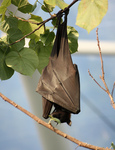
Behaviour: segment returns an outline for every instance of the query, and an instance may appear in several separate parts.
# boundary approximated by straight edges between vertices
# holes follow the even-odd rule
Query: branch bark
[[[113,93],[115,85],[115,81],[113,85],[112,95],[110,92],[106,83],[104,73],[105,75],[104,70],[104,68],[102,56],[100,44],[98,34],[98,29],[97,27],[96,33],[97,39],[97,43],[99,51],[100,58],[101,62],[101,66],[102,76],[101,74],[100,78],[102,81],[105,87],[105,88],[102,87],[91,74],[89,70],[88,71],[88,72],[91,77],[99,87],[103,90],[109,95],[111,102],[112,107],[115,109],[115,103],[113,99]]]
[[[77,139],[76,139],[73,137],[55,128],[50,124],[47,123],[40,119],[39,118],[28,111],[11,100],[5,96],[1,93],[0,92],[0,97],[5,101],[9,103],[24,113],[30,117],[38,123],[51,130],[61,136],[69,140],[74,143],[75,143],[81,147],[84,147],[89,149],[98,150],[110,150],[112,149],[100,147],[96,146],[86,143],[83,142]]]

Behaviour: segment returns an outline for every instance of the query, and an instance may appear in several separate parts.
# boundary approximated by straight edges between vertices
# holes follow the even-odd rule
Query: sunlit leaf
[[[1,16],[2,19],[1,20],[3,21],[5,17],[5,13],[7,9],[6,7],[2,6],[0,8],[0,14],[2,14],[2,18]]]
[[[11,0],[3,0],[1,4],[1,6],[7,7],[11,4]]]
[[[42,5],[41,9],[46,12],[52,12],[54,8],[53,6],[48,4],[44,2],[44,5]]]
[[[18,72],[24,75],[32,76],[32,75],[38,66],[38,57],[34,50],[33,50],[29,48],[23,48],[22,50],[18,52],[19,51],[13,51],[8,54],[6,58],[6,62],[7,66],[12,68]]]
[[[80,1],[78,9],[78,12],[76,24],[77,25],[87,30],[88,32],[88,33],[93,29],[99,25],[106,13],[108,9],[108,0],[84,0]]]
[[[54,7],[57,5],[59,8],[63,9],[69,5],[63,1],[65,0],[44,0],[44,2]]]
[[[11,0],[3,0],[0,7],[0,14],[2,14],[2,20],[4,20],[5,16],[5,11],[6,13],[7,7],[11,4]]]
[[[39,26],[35,24],[30,23],[32,22],[28,22],[22,21],[21,20],[18,22],[18,26],[20,30],[21,30],[24,35],[26,35],[31,32],[38,28]],[[26,38],[36,39],[34,40],[38,41],[40,37],[40,33],[41,35],[44,31],[44,27],[42,26],[41,28],[33,33]],[[34,15],[31,14],[31,18],[28,20],[36,23],[42,22],[43,21],[41,17]]]

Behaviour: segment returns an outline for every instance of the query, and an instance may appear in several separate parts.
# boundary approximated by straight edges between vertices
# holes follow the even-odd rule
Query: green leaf
[[[36,47],[36,41],[33,39],[32,38],[29,42],[29,48],[33,49],[34,51]]]
[[[68,38],[69,48],[71,53],[75,53],[78,49],[78,39],[79,35],[75,28],[70,26],[68,26],[67,29],[68,34]]]
[[[6,62],[7,66],[12,68],[18,72],[24,75],[32,76],[32,75],[38,66],[38,57],[36,53],[32,49],[28,48],[23,48],[22,50],[18,52],[19,51],[13,51],[9,53],[8,54],[6,57]]]
[[[31,12],[33,12],[37,6],[37,1],[39,0],[36,0],[32,8]]]
[[[52,5],[46,4],[44,1],[44,5],[42,5],[41,9],[46,12],[52,12],[54,8]]]
[[[0,14],[2,14],[2,19],[3,21],[5,17],[5,13],[7,9],[7,8],[3,6],[1,6],[0,9]]]
[[[2,42],[8,45],[7,40],[7,36],[4,36],[0,38],[0,44]],[[1,47],[1,46],[0,45],[0,47]]]
[[[11,4],[11,0],[3,0],[1,4],[1,6],[7,7]]]
[[[111,146],[114,150],[115,148],[115,146],[113,142],[112,141]]]
[[[18,29],[14,28],[10,28],[7,32],[8,33],[7,40],[9,44],[10,42],[10,44],[22,38],[23,36],[22,32]],[[17,50],[17,51],[21,50],[24,46],[25,44],[25,40],[24,39],[12,45],[11,46],[12,50]]]
[[[53,18],[51,23],[52,23],[53,26],[57,26],[57,17],[56,17],[54,18]]]
[[[1,30],[6,33],[7,33],[7,31],[11,28],[17,28],[18,26],[18,20],[15,18],[11,16],[7,17],[8,16],[5,16],[5,20],[3,22],[0,16],[0,30]]]
[[[48,31],[50,30],[46,30],[45,34],[42,34],[40,38],[42,40],[36,43],[34,39],[31,39],[29,43],[30,48],[34,49],[38,55],[39,59],[39,63],[38,68],[39,72],[41,73],[44,67],[47,66],[48,62],[49,62],[49,58],[51,53],[53,42],[54,37],[54,33],[50,32]],[[78,45],[78,35],[79,37],[77,30],[76,32],[75,28],[69,26],[67,32],[68,30],[68,38],[69,46],[71,53],[73,53],[77,51]],[[53,34],[53,36],[50,35]]]
[[[44,67],[47,66],[47,65],[49,61],[50,54],[52,49],[52,45],[45,46],[40,40],[38,43],[37,41],[35,48],[34,48],[38,55],[39,61],[38,69],[40,73],[41,73]]]
[[[52,43],[55,36],[54,32],[50,32],[48,29],[44,32],[46,33],[40,35],[40,38],[43,43],[44,45],[45,43],[45,47],[46,46]]]
[[[11,4],[11,0],[3,0],[0,7],[0,14],[2,14],[2,21],[3,21],[5,17],[5,13],[7,9],[7,7]]]
[[[51,23],[52,23],[53,26],[57,27],[58,25],[59,20],[58,20],[56,16],[55,18],[53,18]],[[62,17],[60,22],[62,23],[63,21]]]
[[[69,5],[67,4],[62,0],[44,0],[45,3],[54,7],[57,5],[59,8],[63,9]]]
[[[56,0],[56,4],[59,8],[63,9],[69,5],[62,0]]]
[[[0,51],[3,51],[5,53],[6,52],[8,48],[8,44],[4,41],[4,39],[1,40],[0,38]]]
[[[34,24],[33,24],[30,22],[25,22],[20,20],[18,23],[18,26],[20,30],[21,30],[24,35],[25,35],[33,31],[39,27],[38,25]],[[42,26],[41,28],[27,37],[27,38],[36,39],[34,40],[38,41],[40,37],[40,33],[41,35],[44,31],[44,27]],[[31,18],[28,20],[36,23],[42,22],[43,21],[41,17],[34,15],[31,14]]]
[[[3,80],[7,80],[8,79],[13,75],[14,71],[13,69],[8,67],[7,65],[6,67],[5,58],[6,57],[4,51],[3,53],[3,48],[2,50],[0,46],[0,79]]]
[[[33,5],[32,5],[27,1],[29,0],[11,0],[11,3],[18,7],[18,10],[24,13],[31,13],[32,8],[33,10]]]
[[[77,25],[87,30],[88,32],[89,34],[89,32],[100,24],[108,9],[108,0],[83,0],[81,1],[80,1],[78,9],[78,12],[76,24]]]
[[[56,6],[56,0],[44,0],[44,4],[45,3],[54,7]]]

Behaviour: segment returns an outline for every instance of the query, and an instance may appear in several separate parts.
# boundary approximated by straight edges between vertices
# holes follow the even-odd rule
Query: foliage
[[[112,141],[111,146],[111,148],[115,150],[115,145]]]
[[[102,19],[105,15],[108,9],[108,0],[82,0],[79,5],[78,10],[78,12],[76,24],[81,27],[87,30],[88,32],[89,33],[92,29],[96,27],[100,24]]]
[[[63,9],[69,5],[64,2],[64,0],[44,0],[43,4],[42,4],[37,0],[35,2],[33,5],[28,2],[28,0],[3,0],[1,5],[0,8],[0,30],[7,34],[3,37],[0,40],[0,79],[3,80],[9,79],[13,74],[15,70],[16,71],[24,75],[32,76],[32,75],[37,68],[40,73],[41,73],[43,68],[48,64],[49,58],[52,48],[55,36],[54,29],[55,29],[57,24],[57,20],[56,15],[52,15],[51,13],[54,9],[56,5],[57,6],[61,9]],[[100,23],[104,15],[106,14],[108,5],[107,0],[82,0],[79,4],[77,20],[77,25],[78,25],[84,28],[89,32]],[[68,39],[70,51],[72,53],[76,52],[78,47],[78,33],[75,28],[68,26]],[[41,8],[44,12],[48,13],[52,16],[52,21],[53,29],[48,29],[43,22],[42,16],[38,16],[34,15],[33,11],[37,8],[37,4],[41,4]],[[17,18],[16,13],[15,13],[9,10],[9,7],[11,4],[16,6],[17,10],[21,12],[22,16],[18,17]],[[25,37],[30,39],[29,46],[30,47],[25,47]],[[23,14],[29,14],[30,18],[27,20],[23,18]]]

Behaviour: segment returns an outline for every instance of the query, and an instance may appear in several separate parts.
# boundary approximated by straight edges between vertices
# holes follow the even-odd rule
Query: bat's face
[[[51,114],[50,115],[55,118],[58,118],[62,124],[63,123],[66,122],[70,127],[71,125],[71,119],[70,121],[71,116],[70,112],[68,112],[63,109],[64,110],[59,109],[55,109],[55,111]]]

